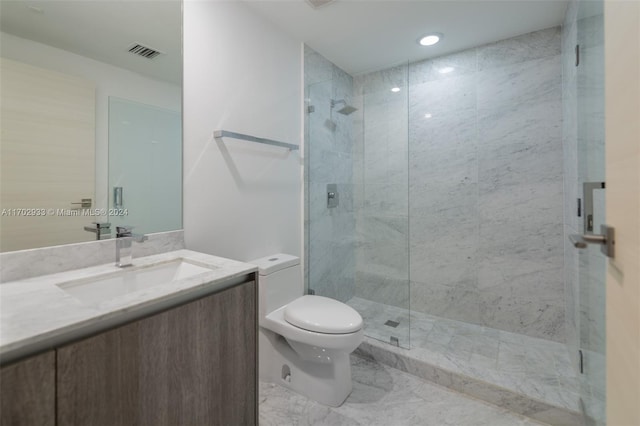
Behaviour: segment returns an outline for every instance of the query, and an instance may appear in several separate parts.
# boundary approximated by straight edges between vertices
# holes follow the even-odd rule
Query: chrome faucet
[[[123,268],[132,265],[132,241],[140,242],[140,243],[145,241],[149,238],[145,235],[135,234],[132,231],[133,227],[129,226],[116,226],[116,266]]]

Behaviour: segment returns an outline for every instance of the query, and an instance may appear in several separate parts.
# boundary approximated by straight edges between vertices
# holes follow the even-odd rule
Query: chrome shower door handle
[[[601,225],[601,234],[586,234],[582,235],[578,234],[573,234],[569,235],[569,238],[574,247],[581,249],[587,248],[589,244],[599,244],[603,254],[610,258],[614,258],[615,254],[615,233],[614,228],[607,225]]]

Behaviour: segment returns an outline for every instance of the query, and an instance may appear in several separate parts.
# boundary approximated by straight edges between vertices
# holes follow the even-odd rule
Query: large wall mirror
[[[0,109],[1,125],[0,148],[0,251],[11,251],[95,240],[112,236],[117,225],[131,225],[138,234],[182,229],[182,145],[181,134],[182,34],[182,5],[180,0],[109,1],[101,0],[69,1],[2,1],[0,5]],[[96,232],[94,222],[111,224],[110,231]]]

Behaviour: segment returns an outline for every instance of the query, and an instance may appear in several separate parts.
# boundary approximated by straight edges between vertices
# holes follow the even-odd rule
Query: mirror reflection
[[[9,251],[109,238],[117,225],[131,225],[138,234],[181,229],[181,174],[181,82],[182,76],[181,33],[181,1],[2,1],[0,22],[0,113],[3,117],[0,143],[0,251]],[[112,224],[99,232],[90,232],[98,227],[92,222]]]

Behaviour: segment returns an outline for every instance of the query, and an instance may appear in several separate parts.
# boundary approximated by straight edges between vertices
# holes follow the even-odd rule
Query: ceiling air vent
[[[134,54],[148,59],[152,59],[164,53],[154,49],[140,44],[135,42],[128,50],[129,52]]]
[[[336,0],[307,0],[307,3],[312,7],[315,9],[325,6],[330,3],[331,3]]]

